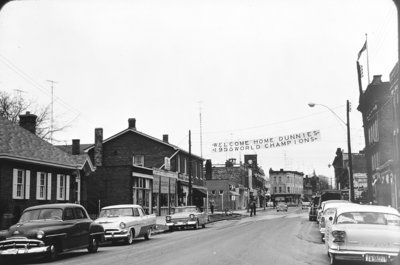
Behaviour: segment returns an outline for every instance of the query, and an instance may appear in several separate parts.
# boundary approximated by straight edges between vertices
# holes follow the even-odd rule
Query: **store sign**
[[[170,159],[169,157],[165,157],[164,160],[164,169],[166,170],[170,170],[171,166]]]
[[[296,133],[288,135],[268,138],[263,138],[252,140],[222,142],[212,143],[212,152],[227,152],[244,151],[249,150],[247,151],[255,150],[276,148],[281,147],[286,147],[296,145],[311,143],[315,142],[320,140],[321,136],[319,130],[307,131],[309,132]]]

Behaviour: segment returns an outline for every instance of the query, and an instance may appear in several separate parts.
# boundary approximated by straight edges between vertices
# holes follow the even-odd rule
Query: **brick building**
[[[61,202],[85,203],[85,197],[87,190],[86,180],[88,176],[93,170],[92,164],[87,156],[74,155],[70,155],[40,138],[36,134],[36,120],[37,116],[28,112],[19,117],[20,126],[0,117],[0,208],[1,228],[5,228],[16,222],[25,208],[34,205]]]
[[[258,167],[256,155],[245,155],[245,163],[236,164],[236,159],[230,159],[223,165],[218,165],[211,166],[211,162],[207,160],[206,167],[206,174],[207,178],[206,185],[209,192],[210,203],[214,203],[216,211],[227,207],[232,210],[247,209],[250,196],[254,196],[258,206],[264,205],[267,192],[266,187],[266,180],[265,175],[262,169]],[[252,160],[251,164],[248,160]]]
[[[393,126],[392,140],[393,148],[393,156],[390,165],[393,174],[390,179],[391,183],[392,205],[398,209],[400,206],[400,109],[399,82],[399,65],[397,62],[390,74],[390,104],[393,109],[393,118],[392,122]]]
[[[393,160],[392,160],[394,148],[393,147],[393,107],[391,103],[390,86],[390,82],[383,82],[380,75],[375,75],[371,83],[365,91],[360,91],[360,96],[358,110],[362,113],[365,139],[365,155],[367,166],[367,186],[369,192],[368,200],[381,205],[391,205],[392,201],[391,186],[393,182]]]
[[[99,208],[109,205],[127,203],[136,203],[141,205],[150,212],[156,212],[160,215],[167,214],[171,206],[185,205],[189,204],[189,172],[192,180],[192,196],[194,205],[204,207],[207,192],[204,186],[203,167],[203,159],[169,143],[167,134],[161,140],[136,130],[136,119],[128,119],[128,128],[110,137],[103,141],[103,130],[99,128],[95,129],[95,143],[85,150],[89,155],[96,167],[96,172],[90,179],[91,190],[88,195],[89,201],[88,210],[92,213],[97,213]],[[174,172],[177,174],[171,174],[167,172]]]
[[[303,194],[303,179],[304,173],[295,171],[286,171],[282,169],[275,171],[271,168],[269,171],[269,175],[271,186],[271,196],[272,200],[276,202],[281,201],[285,201],[289,205],[298,205]]]

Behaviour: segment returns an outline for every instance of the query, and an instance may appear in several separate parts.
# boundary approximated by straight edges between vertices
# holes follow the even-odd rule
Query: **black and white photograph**
[[[400,264],[400,69],[400,0],[1,0],[0,5],[0,264],[162,265],[251,265]]]

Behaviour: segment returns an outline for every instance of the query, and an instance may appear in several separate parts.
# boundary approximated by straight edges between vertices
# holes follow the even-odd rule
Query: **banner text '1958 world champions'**
[[[227,152],[242,151],[251,150],[268,149],[303,144],[315,142],[320,140],[321,135],[319,130],[307,131],[309,132],[296,133],[288,135],[269,138],[263,138],[252,140],[235,141],[225,142],[218,142],[212,144],[212,152]]]

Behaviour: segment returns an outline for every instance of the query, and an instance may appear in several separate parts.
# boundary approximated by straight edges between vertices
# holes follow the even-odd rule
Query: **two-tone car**
[[[322,212],[320,216],[318,224],[318,228],[320,232],[322,242],[323,241],[324,241],[326,226],[331,222],[329,218],[334,216],[336,212],[336,208],[344,204],[348,204],[352,202],[345,200],[330,200],[324,202]]]
[[[196,229],[198,229],[201,225],[204,229],[208,220],[208,216],[206,212],[201,211],[199,207],[193,206],[182,206],[173,208],[173,214],[166,216],[166,224],[169,228],[170,232],[178,228],[185,228],[190,227]]]
[[[102,208],[100,212],[99,217],[95,222],[103,226],[105,233],[105,239],[108,241],[117,241],[122,240],[128,244],[132,244],[135,238],[143,237],[147,240],[151,238],[152,232],[155,228],[156,224],[156,218],[155,214],[147,215],[141,205],[127,204],[122,205],[113,205]]]
[[[40,255],[44,256],[52,260],[57,258],[58,254],[66,251],[83,248],[87,248],[90,253],[97,252],[100,242],[104,242],[104,231],[103,227],[95,223],[89,217],[84,207],[77,204],[66,203],[64,204],[47,204],[30,207],[24,210],[17,224],[13,225],[7,230],[0,231],[0,257],[10,257]]]
[[[287,213],[288,209],[288,205],[284,202],[278,202],[276,208],[276,210],[277,212],[282,211],[286,211]]]
[[[399,262],[400,244],[400,213],[395,209],[390,207],[369,205],[348,204],[337,207],[335,216],[329,217],[331,224],[326,226],[325,235],[325,244],[327,253],[330,258],[330,264],[336,264],[342,260],[351,261],[357,261],[371,263],[378,263]]]

